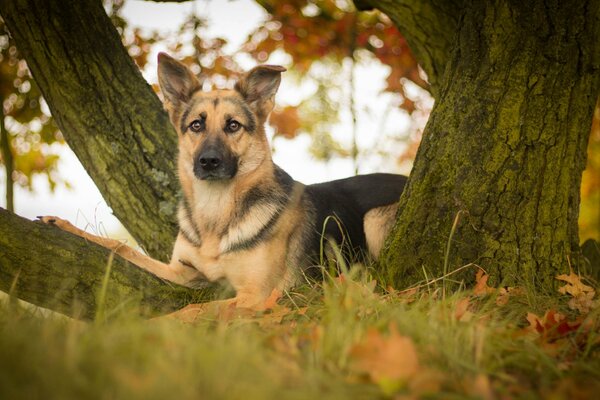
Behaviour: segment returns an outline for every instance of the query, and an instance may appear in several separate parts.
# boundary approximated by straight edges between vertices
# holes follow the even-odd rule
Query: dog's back
[[[404,176],[392,174],[376,173],[305,186],[303,199],[307,213],[307,224],[311,225],[305,243],[305,254],[308,264],[314,264],[318,263],[322,247],[326,243],[323,239],[332,240],[339,245],[347,261],[368,253],[376,258],[387,235],[393,224],[399,198],[408,179]]]

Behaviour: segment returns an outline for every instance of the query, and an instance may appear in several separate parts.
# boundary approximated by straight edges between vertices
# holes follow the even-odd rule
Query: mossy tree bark
[[[5,184],[6,196],[6,208],[10,211],[14,211],[14,182],[13,180],[14,164],[13,156],[10,141],[9,134],[5,127],[4,118],[5,118],[3,106],[4,100],[0,95],[0,154],[2,158],[5,170],[6,180]]]
[[[401,199],[397,223],[385,247],[382,259],[384,274],[391,281],[401,286],[423,279],[423,269],[433,276],[441,276],[446,262],[450,271],[470,262],[486,268],[495,282],[508,285],[523,284],[542,290],[553,288],[557,272],[567,270],[579,249],[577,221],[581,175],[584,167],[593,110],[600,88],[600,0],[555,2],[495,0],[482,2],[474,1],[466,3],[459,20],[435,107],[427,124],[407,188]],[[448,257],[445,251],[455,217],[460,214],[458,225],[452,237]]]
[[[78,0],[67,4],[60,0],[1,0],[0,14],[5,21],[45,98],[66,140],[92,178],[116,216],[143,247],[154,257],[164,260],[169,258],[176,233],[176,209],[178,185],[175,173],[176,147],[176,135],[160,102],[123,46],[119,36],[99,0]]]

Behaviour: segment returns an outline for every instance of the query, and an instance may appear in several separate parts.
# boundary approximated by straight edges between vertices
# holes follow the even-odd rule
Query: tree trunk
[[[177,228],[175,215],[178,189],[178,184],[175,172],[176,148],[176,135],[159,100],[145,80],[121,43],[119,35],[98,0],[78,0],[67,4],[60,0],[0,0],[0,12],[25,59],[65,138],[97,186],[116,216],[150,255],[165,260],[170,256]]]
[[[580,184],[593,111],[600,87],[600,0],[555,2],[498,0],[486,2],[473,1],[465,8],[459,23],[438,99],[425,130],[407,188],[401,198],[397,223],[384,249],[382,264],[384,275],[400,286],[422,279],[424,270],[430,276],[439,276],[468,263],[476,263],[490,272],[493,281],[507,285],[524,284],[542,290],[553,288],[556,273],[567,271],[579,248],[577,223]],[[456,216],[459,220],[455,231],[450,235]]]
[[[6,173],[6,209],[14,212],[14,182],[13,177],[14,167],[14,163],[9,134],[5,126],[4,119],[5,121],[4,108],[3,110],[4,99],[0,96],[0,149]]]
[[[202,290],[193,290],[165,282],[133,265],[116,255],[111,263],[111,251],[51,226],[27,220],[0,208],[0,289],[28,302],[74,317],[88,319],[93,318],[97,310],[101,308],[108,311],[131,304],[139,303],[142,315],[150,316],[178,309],[188,304],[212,300],[217,286]],[[110,278],[107,283],[103,303],[99,304],[102,282],[110,263]]]

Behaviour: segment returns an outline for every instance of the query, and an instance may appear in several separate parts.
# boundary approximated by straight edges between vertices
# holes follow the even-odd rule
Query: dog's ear
[[[281,80],[281,73],[287,70],[283,67],[274,65],[262,65],[254,68],[248,72],[236,83],[235,88],[244,98],[248,103],[260,116],[265,117],[269,114],[273,107],[274,103],[274,97],[279,87]]]
[[[165,53],[162,52],[158,54],[158,78],[162,93],[167,101],[174,105],[182,103],[186,103],[197,90],[201,89],[201,84],[191,71],[186,66]]]

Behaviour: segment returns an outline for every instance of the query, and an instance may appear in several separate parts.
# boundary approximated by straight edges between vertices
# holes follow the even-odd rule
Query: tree
[[[400,286],[416,281],[423,270],[438,276],[447,269],[473,262],[485,267],[497,281],[512,285],[522,277],[542,289],[551,288],[556,271],[565,269],[578,250],[577,221],[580,182],[592,114],[600,83],[599,64],[600,0],[545,5],[541,0],[526,2],[499,0],[488,2],[463,1],[363,0],[355,2],[362,9],[377,7],[387,14],[401,31],[427,75],[436,103],[426,130],[408,186],[401,199],[398,219],[381,261],[381,268],[390,283]],[[153,257],[164,259],[170,251],[175,230],[174,221],[177,187],[173,168],[176,137],[160,104],[127,53],[98,0],[82,0],[66,8],[59,0],[0,0],[0,12],[24,56],[65,137],[120,220]],[[9,271],[7,259],[26,268],[31,259],[15,257],[8,243],[22,242],[38,225],[5,217],[7,230],[20,223],[19,233],[0,243],[0,271]],[[60,269],[60,257],[49,257],[48,264]],[[78,246],[90,246],[62,235],[60,239]],[[105,266],[107,261],[100,256],[87,262]],[[14,273],[1,279],[4,291]],[[81,275],[77,278],[89,282],[92,278]]]
[[[496,282],[508,285],[524,283],[537,290],[552,289],[557,271],[568,270],[577,260],[579,246],[577,222],[580,185],[594,106],[599,92],[600,45],[597,40],[600,33],[600,1],[554,2],[553,3],[500,1],[482,2],[459,2],[445,9],[433,7],[421,16],[431,21],[442,20],[438,26],[420,25],[428,34],[425,41],[405,33],[417,56],[442,34],[453,41],[442,51],[431,50],[431,59],[423,65],[428,75],[436,77],[436,103],[425,131],[408,186],[401,199],[398,220],[381,259],[384,272],[393,283],[412,282],[424,269],[435,276],[468,263],[476,263],[487,269]],[[372,1],[367,3],[380,6],[399,26],[407,7],[417,16],[421,10],[415,5]],[[439,26],[454,27],[446,31],[439,31]]]
[[[174,170],[176,155],[176,135],[160,102],[121,43],[120,37],[105,12],[100,1],[84,0],[66,8],[61,1],[2,1],[0,12],[23,55],[66,140],[88,172],[117,217],[150,254],[161,259],[169,258],[176,231],[175,213],[178,187]]]

